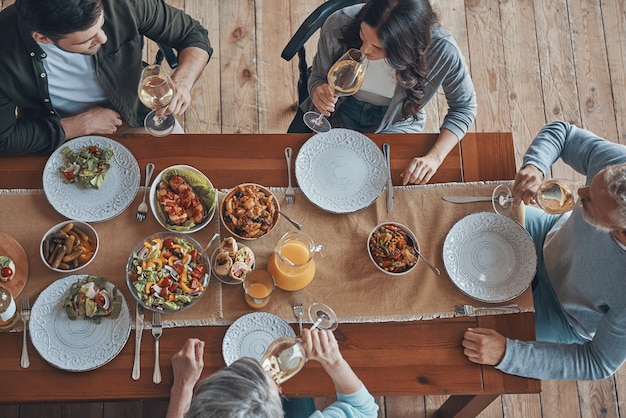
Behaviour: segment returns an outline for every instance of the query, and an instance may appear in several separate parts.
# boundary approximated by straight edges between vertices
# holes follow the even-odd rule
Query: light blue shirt
[[[357,392],[347,395],[337,393],[337,400],[322,411],[317,411],[310,416],[310,418],[378,418],[378,406],[373,397],[363,385]]]
[[[107,99],[96,78],[93,56],[67,52],[50,43],[38,43],[47,56],[43,61],[44,68],[47,75],[50,99],[57,112],[63,117],[72,116],[83,112],[94,106],[106,103]]]

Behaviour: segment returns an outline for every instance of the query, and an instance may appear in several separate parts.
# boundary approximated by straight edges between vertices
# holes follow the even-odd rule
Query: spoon
[[[220,236],[219,232],[216,232],[210,240],[209,242],[204,249],[204,253],[207,253],[208,250],[214,241]]]
[[[302,228],[302,224],[292,219],[283,213],[282,211],[278,210],[279,213],[288,221],[299,230],[303,229]]]
[[[407,243],[411,246],[412,246],[417,255],[423,259],[425,263],[429,266],[434,273],[439,276],[441,274],[440,270],[421,254],[412,238],[408,235],[407,236]]]

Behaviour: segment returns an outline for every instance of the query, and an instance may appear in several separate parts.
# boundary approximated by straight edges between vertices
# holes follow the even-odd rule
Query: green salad
[[[105,179],[107,170],[110,168],[110,161],[113,156],[113,152],[112,148],[101,148],[95,144],[90,146],[86,146],[76,151],[67,146],[60,151],[66,161],[60,169],[66,184],[77,183],[86,188],[95,189],[99,189]]]

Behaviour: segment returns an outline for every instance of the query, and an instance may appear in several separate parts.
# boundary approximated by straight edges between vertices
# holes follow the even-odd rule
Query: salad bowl
[[[203,248],[195,239],[187,235],[170,232],[163,232],[153,234],[140,241],[134,248],[129,257],[126,268],[126,281],[130,291],[135,300],[145,308],[153,312],[172,313],[186,309],[196,303],[206,292],[211,272],[211,266],[208,256],[204,253]]]

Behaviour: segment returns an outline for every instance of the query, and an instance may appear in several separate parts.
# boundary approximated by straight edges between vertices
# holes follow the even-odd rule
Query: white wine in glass
[[[538,206],[545,212],[549,214],[560,214],[569,211],[573,209],[576,201],[576,196],[579,188],[583,187],[582,183],[570,180],[558,179],[550,179],[542,182],[534,198]],[[494,190],[492,197],[493,205],[496,212],[503,215],[508,215],[512,205],[513,200],[511,190],[506,186],[502,185],[498,185]]]
[[[351,48],[338,59],[330,69],[327,76],[328,83],[336,96],[347,96],[355,94],[361,87],[364,79],[368,61],[362,52],[356,48]],[[305,113],[304,117],[304,121],[307,126],[315,132],[321,133],[328,132],[331,128],[330,122],[321,113],[310,111]]]
[[[175,119],[173,115],[168,115],[160,117],[156,116],[155,110],[168,106],[172,99],[174,94],[174,86],[170,78],[165,71],[160,65],[155,64],[145,67],[142,72],[138,92],[139,100],[147,107],[153,110],[147,114],[144,124],[148,132],[155,136],[164,136],[171,133],[175,125]]]
[[[271,343],[265,352],[261,361],[261,365],[270,375],[275,382],[280,385],[298,373],[304,366],[307,360],[305,351],[300,338],[286,337],[280,337]],[[321,303],[314,303],[309,308],[309,317],[314,323],[310,330],[317,328],[329,330],[333,330],[337,328],[338,323],[336,315],[332,309],[326,305]]]

